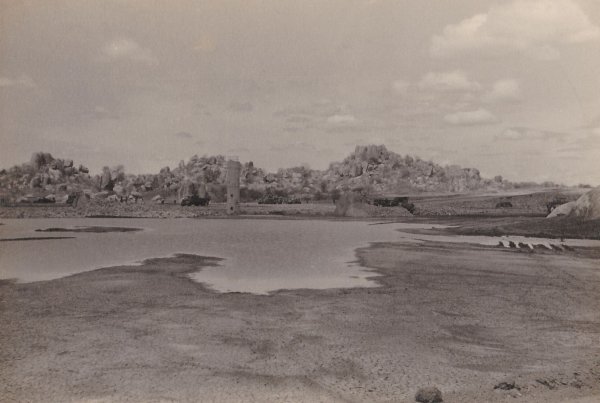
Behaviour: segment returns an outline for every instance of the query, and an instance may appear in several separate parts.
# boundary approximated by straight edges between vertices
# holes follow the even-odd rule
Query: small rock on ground
[[[422,388],[418,390],[415,396],[415,401],[422,403],[439,403],[443,402],[442,396],[442,392],[438,388],[434,387],[425,387],[427,388]]]

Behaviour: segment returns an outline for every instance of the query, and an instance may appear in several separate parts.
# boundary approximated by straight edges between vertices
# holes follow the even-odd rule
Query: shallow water
[[[552,240],[539,238],[409,234],[401,230],[445,227],[440,225],[405,223],[388,223],[381,225],[356,221],[237,219],[99,219],[41,219],[1,220],[6,225],[0,225],[0,240],[7,239],[39,237],[43,235],[46,239],[0,242],[0,278],[14,278],[22,282],[48,280],[98,268],[141,263],[144,259],[171,256],[176,253],[186,253],[224,258],[219,267],[204,268],[190,275],[193,280],[204,283],[220,292],[249,292],[262,294],[281,289],[373,287],[378,285],[369,278],[377,275],[361,267],[355,261],[354,249],[367,246],[372,242],[429,242],[468,243],[492,246],[522,243],[522,247],[565,245],[573,247],[600,247],[600,241],[580,240]],[[35,232],[36,229],[77,226],[131,227],[144,229],[137,232]],[[74,238],[59,239],[67,235]]]
[[[191,275],[194,280],[205,283],[219,291],[266,293],[277,289],[363,287],[377,286],[376,282],[367,279],[375,274],[364,270],[355,263],[354,248],[368,246],[369,242],[398,240],[397,228],[431,228],[431,225],[405,224],[375,225],[365,222],[313,220],[249,220],[213,219],[207,220],[185,219],[27,219],[23,220],[3,220],[4,225],[0,226],[0,239],[54,235],[59,236],[76,236],[72,239],[37,240],[0,242],[0,278],[15,278],[23,282],[47,280],[97,268],[136,263],[148,258],[170,256],[176,253],[187,253],[224,258],[219,267],[206,268]],[[143,227],[141,232],[111,232],[107,233],[67,232],[41,233],[34,230],[55,227],[72,227],[77,226]]]

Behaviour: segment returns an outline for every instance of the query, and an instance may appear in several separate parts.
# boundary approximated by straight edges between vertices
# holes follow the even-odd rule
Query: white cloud
[[[127,59],[152,65],[158,63],[158,60],[151,50],[143,47],[133,40],[126,38],[119,38],[107,43],[102,49],[102,53],[105,59],[114,60]]]
[[[492,86],[491,90],[484,95],[484,101],[489,102],[493,102],[514,101],[519,100],[521,95],[520,86],[516,80],[512,79],[504,79],[495,82]]]
[[[254,106],[251,102],[245,101],[244,102],[240,101],[235,101],[231,103],[230,103],[228,108],[230,111],[237,112],[247,112],[245,113],[251,112],[254,110]]]
[[[210,53],[216,50],[216,45],[212,38],[206,35],[202,35],[196,43],[193,48],[193,50],[197,51]]]
[[[495,137],[502,139],[511,140],[520,140],[524,138],[525,136],[523,131],[512,128],[507,128],[509,129],[505,129],[502,133]]]
[[[32,88],[36,86],[36,85],[32,78],[28,76],[23,74],[18,77],[19,78],[0,77],[0,87],[21,87]]]
[[[424,75],[418,84],[419,88],[438,91],[475,91],[480,89],[481,87],[479,83],[469,80],[465,73],[459,70],[444,72],[430,72]]]
[[[526,127],[511,127],[506,129],[495,137],[498,139],[511,140],[529,140],[544,141],[553,140],[562,141],[566,139],[575,140],[579,138],[577,134],[571,134]]]
[[[409,82],[405,80],[397,80],[392,83],[392,89],[397,93],[403,95],[407,92],[410,86],[410,82]]]
[[[357,120],[355,116],[348,114],[337,114],[330,116],[327,118],[327,122],[333,124],[343,125],[346,124],[352,124],[356,122]]]
[[[453,125],[465,126],[472,125],[483,125],[490,124],[498,122],[498,120],[492,113],[485,109],[481,108],[472,111],[458,112],[446,115],[444,118],[445,121]]]
[[[493,5],[486,13],[477,14],[454,25],[447,25],[442,34],[434,36],[431,43],[430,52],[433,56],[444,57],[473,52],[483,52],[492,55],[497,55],[512,51],[519,51],[541,59],[556,59],[560,54],[556,46],[560,44],[580,43],[600,39],[600,28],[592,23],[575,1],[571,0],[514,0]]]
[[[193,138],[193,135],[191,133],[183,131],[175,133],[175,136],[184,139],[189,139]]]

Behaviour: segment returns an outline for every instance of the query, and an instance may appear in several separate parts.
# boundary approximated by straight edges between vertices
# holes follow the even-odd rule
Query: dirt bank
[[[446,402],[563,401],[578,398],[596,399],[600,394],[600,277],[597,260],[571,255],[539,255],[477,246],[430,243],[426,245],[377,244],[356,252],[360,262],[383,273],[381,288],[365,289],[283,291],[267,296],[214,293],[189,280],[186,274],[207,265],[218,265],[220,260],[189,255],[146,261],[142,266],[106,268],[51,281],[26,284],[0,283],[0,395],[4,401],[298,401],[412,401],[417,388],[434,384],[443,391]],[[515,380],[520,390],[494,390],[494,385],[503,380]]]
[[[434,220],[430,218],[412,220],[416,222],[429,222],[448,225],[452,228],[441,229],[413,230],[405,230],[405,232],[439,234],[500,236],[507,235],[516,235],[532,237],[561,239],[559,238],[586,239],[600,239],[600,220],[584,220],[567,217],[556,217],[551,219],[535,217],[476,217],[438,217]]]
[[[432,195],[423,194],[409,197],[409,201],[415,205],[414,215],[426,217],[462,216],[495,217],[509,217],[530,216],[544,217],[548,214],[547,207],[548,203],[559,198],[564,201],[575,200],[580,195],[578,191],[561,192],[557,190],[537,191],[530,190],[517,194],[512,193],[498,194],[454,194]],[[158,204],[150,202],[128,204],[124,203],[100,201],[90,201],[86,205],[75,208],[62,205],[19,205],[12,207],[0,206],[0,218],[51,218],[74,217],[132,217],[143,218],[217,217],[226,215],[225,203],[212,203],[208,206],[182,206],[170,203]],[[272,204],[242,203],[240,207],[243,215],[252,215],[322,217],[334,217],[335,204],[329,202],[315,203],[289,204]],[[378,217],[394,217],[410,215],[402,208],[383,208],[372,206],[366,206],[365,216]]]

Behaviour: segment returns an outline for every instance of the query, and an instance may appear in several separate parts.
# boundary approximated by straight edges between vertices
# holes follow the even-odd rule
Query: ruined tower
[[[227,198],[226,209],[228,215],[237,214],[239,213],[240,185],[241,164],[236,158],[230,158],[227,163],[226,183],[227,185]]]

